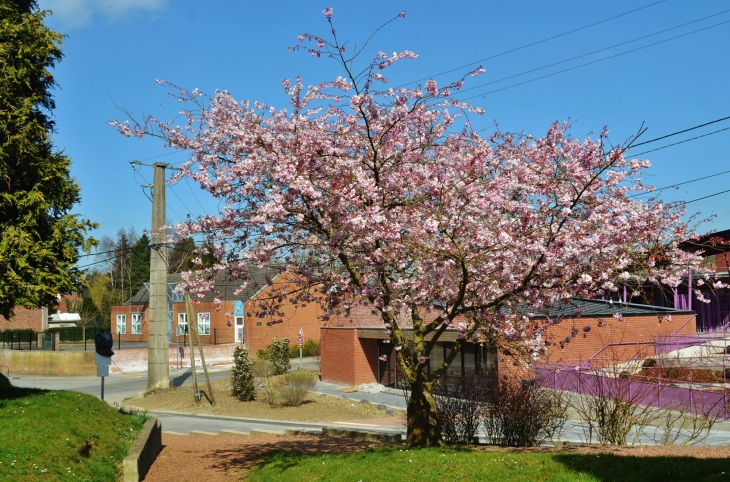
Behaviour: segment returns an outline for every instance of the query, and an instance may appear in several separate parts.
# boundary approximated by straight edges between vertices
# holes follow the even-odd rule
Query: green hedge
[[[53,333],[57,332],[60,333],[60,342],[76,342],[80,343],[83,342],[83,328],[77,326],[75,327],[52,328],[47,331]],[[106,332],[110,331],[108,327],[87,326],[86,331],[86,339],[93,341],[97,333]]]
[[[302,357],[309,357],[320,356],[321,351],[320,342],[313,339],[305,339],[302,349]],[[256,358],[260,360],[268,360],[270,356],[270,350],[268,349],[258,349],[256,353]],[[299,358],[299,348],[297,344],[289,345],[289,358]]]
[[[0,347],[4,344],[15,344],[20,343],[27,345],[30,339],[35,347],[37,340],[37,332],[31,329],[10,329],[8,330],[0,330]]]

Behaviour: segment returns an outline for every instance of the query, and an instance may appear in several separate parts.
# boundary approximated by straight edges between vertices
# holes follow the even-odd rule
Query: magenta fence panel
[[[668,385],[671,381],[658,378],[655,382],[646,382],[597,374],[601,372],[588,373],[578,367],[570,366],[543,366],[535,368],[535,381],[541,387],[572,392],[589,396],[618,396],[637,404],[672,410],[682,410],[696,415],[709,414],[715,417],[726,420],[730,419],[728,394],[725,390],[711,391],[711,385],[685,384],[685,386]]]

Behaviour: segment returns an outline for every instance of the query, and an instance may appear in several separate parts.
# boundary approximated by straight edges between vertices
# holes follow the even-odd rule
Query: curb
[[[391,434],[372,432],[360,431],[330,428],[326,428],[321,432],[325,435],[335,437],[343,437],[372,442],[376,442],[390,444],[401,444],[401,434]]]
[[[156,419],[149,419],[145,423],[137,438],[130,449],[128,454],[123,461],[123,478],[124,482],[139,482],[143,479],[158,456],[162,449],[162,440],[161,423]]]

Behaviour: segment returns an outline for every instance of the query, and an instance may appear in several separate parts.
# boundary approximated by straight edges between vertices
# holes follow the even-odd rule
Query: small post
[[[105,377],[109,375],[109,367],[111,363],[111,358],[114,353],[111,349],[113,346],[113,335],[110,333],[97,333],[95,337],[95,346],[96,350],[95,358],[95,362],[97,366],[97,376],[101,377],[101,400],[104,400]]]
[[[301,326],[298,333],[298,335],[299,357],[299,370],[303,369],[302,368],[302,356],[303,338],[304,334],[303,333],[303,329]]]
[[[121,344],[121,335],[122,334],[118,333],[118,350],[122,349],[120,348]]]

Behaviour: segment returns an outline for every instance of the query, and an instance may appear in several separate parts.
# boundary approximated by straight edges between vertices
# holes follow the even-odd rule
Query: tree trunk
[[[425,386],[421,383],[411,384],[411,391],[407,406],[407,434],[406,447],[431,446],[443,446],[444,443],[441,437],[441,427],[437,417],[437,407],[430,388]]]

